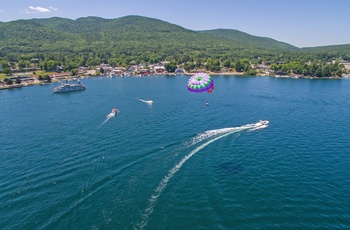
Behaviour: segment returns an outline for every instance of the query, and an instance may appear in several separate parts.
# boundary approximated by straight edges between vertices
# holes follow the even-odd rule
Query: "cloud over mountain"
[[[51,12],[56,11],[59,9],[49,6],[51,7],[44,8],[46,7],[34,6],[29,6],[26,10],[25,8],[25,12],[26,14],[41,13],[47,13]]]

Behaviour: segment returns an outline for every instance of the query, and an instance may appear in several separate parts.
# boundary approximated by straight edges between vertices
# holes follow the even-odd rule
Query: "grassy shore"
[[[0,79],[1,81],[6,78],[12,78],[18,76],[23,76],[36,77],[40,75],[42,76],[46,74],[48,75],[52,75],[56,73],[57,72],[50,72],[40,71],[36,71],[35,74],[33,72],[21,73],[13,73],[13,74],[9,76],[5,74],[1,73],[0,74]]]

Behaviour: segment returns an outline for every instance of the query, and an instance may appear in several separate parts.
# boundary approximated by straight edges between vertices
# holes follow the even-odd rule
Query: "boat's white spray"
[[[115,116],[115,115],[119,113],[119,111],[115,112],[117,111],[113,111],[107,115],[105,121],[101,123],[100,127],[104,124],[111,118]]]
[[[151,106],[152,104],[153,106],[153,101],[151,100],[150,100],[136,99],[147,104]]]
[[[200,134],[193,138],[192,141],[188,143],[189,145],[188,147],[192,146],[207,139],[214,137],[216,137],[202,144],[193,150],[187,155],[171,169],[168,172],[164,178],[160,182],[154,191],[150,199],[149,200],[149,204],[142,214],[142,221],[138,224],[136,224],[135,228],[143,229],[147,225],[149,218],[152,213],[154,209],[155,204],[157,201],[159,196],[161,195],[168,183],[178,170],[179,171],[183,164],[199,151],[206,147],[208,145],[224,137],[234,133],[240,132],[245,130],[250,131],[256,130],[258,127],[254,124],[249,124],[239,127],[224,128],[222,129],[210,130]],[[264,128],[268,127],[266,125]]]

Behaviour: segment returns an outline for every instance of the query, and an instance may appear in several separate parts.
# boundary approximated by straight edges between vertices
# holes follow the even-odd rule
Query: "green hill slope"
[[[225,38],[229,40],[240,44],[243,46],[247,46],[259,48],[264,49],[271,49],[292,50],[296,50],[300,49],[296,47],[291,45],[284,42],[280,42],[270,38],[265,37],[261,37],[250,35],[246,33],[237,30],[227,29],[216,29],[212,30],[208,30],[200,31],[199,32],[213,35],[219,37]]]
[[[318,54],[321,56],[333,56],[338,57],[340,56],[346,59],[350,59],[350,44],[346,44],[342,45],[336,45],[326,46],[314,47],[302,48],[302,50],[307,52],[312,53]]]
[[[74,20],[56,17],[44,19],[19,20],[10,22],[0,23],[0,57],[18,57],[24,54],[29,54],[34,57],[40,57],[44,59],[56,59],[65,60],[69,57],[79,56],[81,62],[91,59],[107,60],[111,58],[127,57],[131,60],[147,61],[180,59],[184,61],[196,58],[235,59],[255,57],[274,57],[279,60],[289,55],[300,56],[299,52],[310,53],[306,48],[302,50],[292,45],[269,38],[253,36],[236,30],[219,29],[215,30],[195,31],[157,19],[139,16],[128,16],[114,19],[106,19],[98,17],[85,17]]]
[[[0,44],[1,52],[8,53],[23,53],[42,52],[53,51],[62,46],[69,47],[73,47],[78,42],[76,42],[79,37],[73,34],[69,33],[60,32],[50,28],[42,25],[32,20],[19,20],[0,24]]]

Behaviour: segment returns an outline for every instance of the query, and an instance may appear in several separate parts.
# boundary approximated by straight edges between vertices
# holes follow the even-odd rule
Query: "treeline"
[[[317,60],[308,62],[291,60],[289,62],[279,61],[265,61],[261,58],[255,58],[251,59],[245,58],[241,59],[227,58],[195,58],[188,55],[185,55],[169,60],[165,67],[168,72],[174,72],[177,67],[183,68],[189,72],[198,69],[203,69],[214,72],[219,72],[225,69],[231,71],[242,72],[246,75],[256,75],[259,71],[253,68],[251,64],[261,64],[267,62],[271,62],[270,68],[274,73],[283,75],[294,74],[315,77],[341,77],[345,70],[343,65],[339,61],[327,62]],[[57,66],[62,66],[64,71],[69,71],[75,74],[79,66],[86,66],[93,68],[103,63],[112,66],[121,66],[128,68],[132,65],[142,64],[147,66],[151,64],[158,63],[168,59],[164,59],[159,55],[151,55],[151,58],[138,59],[131,56],[122,55],[118,57],[100,57],[92,53],[88,56],[80,55],[59,55],[55,58],[53,55],[49,55],[48,59],[42,56],[33,54],[20,55],[18,60],[12,59],[10,61],[3,59],[1,60],[3,74],[11,74],[11,68],[19,68],[20,71],[29,67],[39,67],[45,71],[55,71]]]
[[[307,76],[318,77],[341,77],[343,73],[344,71],[345,73],[344,65],[341,64],[336,62],[328,63],[321,62],[303,63],[296,61],[292,61],[292,62],[284,64],[275,64],[275,63],[270,66],[271,69],[275,71],[275,73],[283,75],[286,74],[294,74]]]

